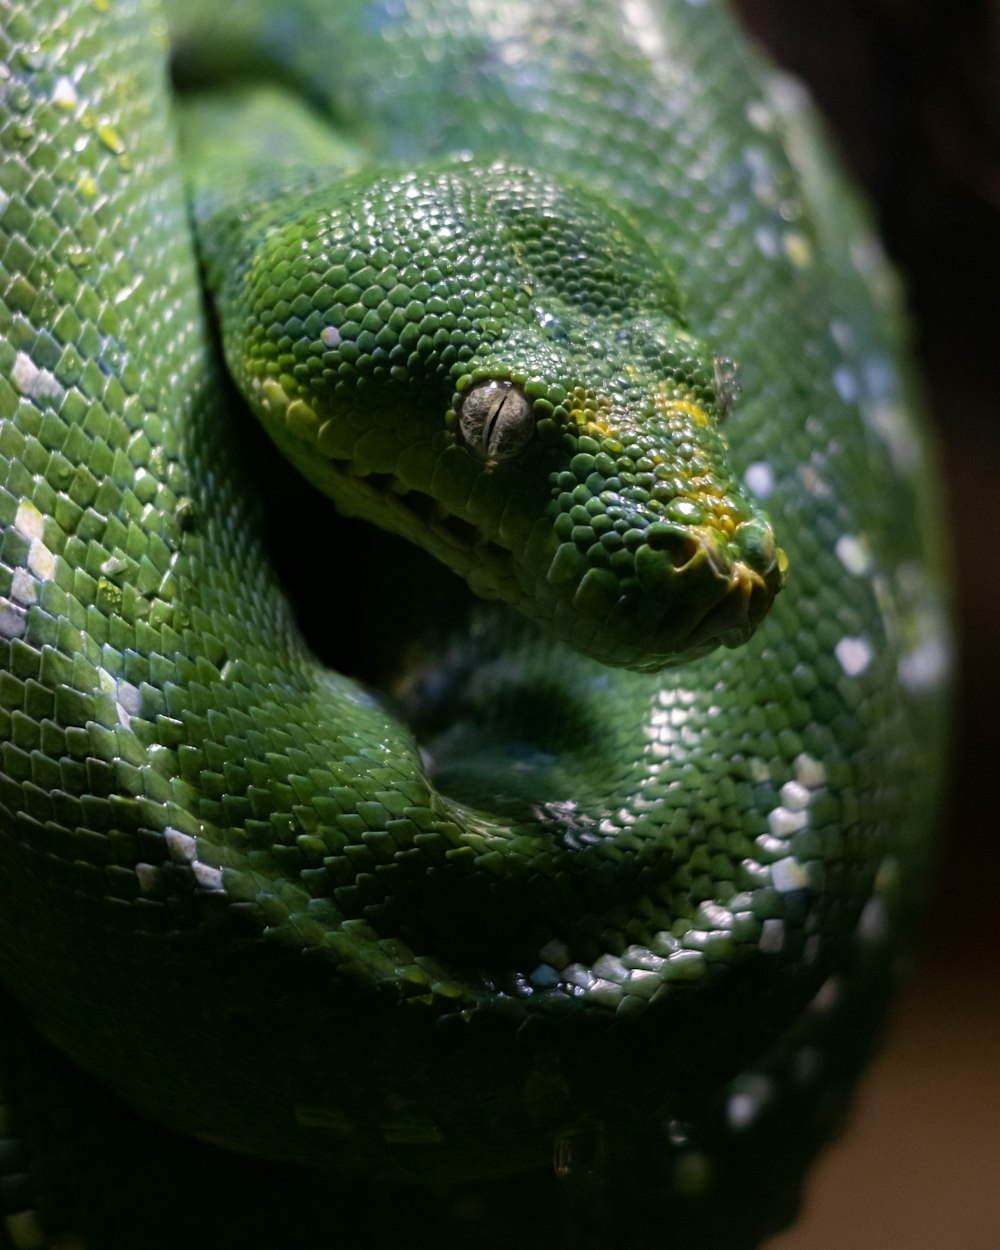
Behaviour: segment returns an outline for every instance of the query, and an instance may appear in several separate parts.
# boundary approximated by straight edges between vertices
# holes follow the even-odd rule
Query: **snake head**
[[[361,515],[420,544],[462,575],[479,595],[506,600],[575,647],[607,663],[652,670],[746,641],[764,617],[783,581],[785,561],[768,520],[733,473],[719,423],[731,401],[711,351],[688,332],[672,273],[627,219],[586,188],[518,167],[454,162],[438,171],[348,178],[336,186],[264,197],[260,222],[244,206],[207,232],[208,272],[225,275],[214,282],[230,368],[258,415],[287,455],[347,513]],[[234,248],[237,262],[211,255],[213,237]]]

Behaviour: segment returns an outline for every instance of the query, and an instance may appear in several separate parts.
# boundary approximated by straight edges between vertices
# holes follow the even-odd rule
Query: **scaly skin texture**
[[[20,1006],[4,1013],[6,1236],[14,1246],[393,1245],[751,1247],[790,1216],[807,1159],[835,1126],[871,1042],[921,888],[941,747],[947,657],[934,496],[904,372],[894,286],[795,89],[764,72],[714,5],[389,3],[233,8],[224,31],[177,12],[178,81],[199,91],[181,119],[200,256],[231,370],[277,443],[348,512],[412,538],[498,605],[451,594],[418,558],[371,539],[363,585],[342,572],[359,530],[274,487],[275,469],[215,358],[167,99],[162,22],[147,3],[2,8],[4,21],[0,394],[0,973]],[[316,663],[268,561],[268,548],[298,548],[291,591],[335,596],[323,646],[350,624],[376,641],[344,677]],[[262,107],[243,87],[266,70],[284,85]],[[286,88],[308,97],[313,119],[294,122]],[[185,1198],[154,1212],[150,1186]]]
[[[565,641],[605,662],[650,671],[748,640],[780,588],[785,560],[767,520],[731,475],[717,423],[727,399],[718,364],[682,325],[679,295],[668,272],[631,223],[578,185],[550,181],[531,170],[496,162],[487,168],[462,161],[432,173],[336,176],[309,160],[299,177],[286,170],[276,191],[273,172],[219,191],[220,155],[242,142],[245,102],[222,97],[202,104],[186,128],[198,138],[191,158],[195,224],[233,375],[256,414],[295,463],[346,510],[413,539],[466,578],[477,593],[511,603]]]

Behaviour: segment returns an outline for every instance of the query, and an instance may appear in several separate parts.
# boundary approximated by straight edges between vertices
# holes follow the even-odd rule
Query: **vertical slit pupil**
[[[499,402],[495,407],[489,420],[488,425],[484,425],[484,441],[483,443],[484,451],[488,451],[493,437],[493,433],[502,410],[508,398],[511,393],[510,389],[504,389],[500,397]]]

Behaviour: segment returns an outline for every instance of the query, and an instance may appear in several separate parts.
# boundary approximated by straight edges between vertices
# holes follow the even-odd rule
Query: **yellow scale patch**
[[[611,406],[610,400],[588,388],[577,387],[568,395],[567,402],[570,417],[582,432],[605,438],[612,436],[612,429],[607,419]],[[710,526],[730,539],[736,528],[736,521],[729,509],[721,509],[712,505],[721,501],[719,487],[707,477],[702,476],[690,480],[691,499],[710,510]],[[668,398],[661,393],[658,395],[657,414],[666,419],[685,420],[701,428],[708,427],[710,419],[705,410],[693,401]]]
[[[709,422],[708,416],[703,409],[691,401],[672,400],[665,405],[662,411],[662,415],[668,418],[672,415],[678,413],[688,416],[700,427],[706,427]]]
[[[608,420],[611,408],[610,400],[591,389],[578,386],[571,391],[566,400],[570,418],[583,432],[605,438],[612,437],[614,432]]]

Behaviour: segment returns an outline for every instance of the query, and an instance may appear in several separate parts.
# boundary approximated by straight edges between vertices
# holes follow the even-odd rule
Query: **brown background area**
[[[947,486],[958,594],[959,666],[952,782],[942,823],[942,856],[926,935],[910,981],[898,1005],[881,1059],[869,1072],[847,1134],[820,1162],[808,1188],[803,1218],[794,1230],[770,1241],[768,1250],[952,1250],[998,1250],[1000,1243],[1000,825],[994,791],[1000,777],[1000,663],[1000,471],[1000,406],[996,376],[1000,361],[1000,4],[992,0],[741,0],[743,18],[777,58],[811,85],[846,159],[873,199],[887,245],[905,279]]]

